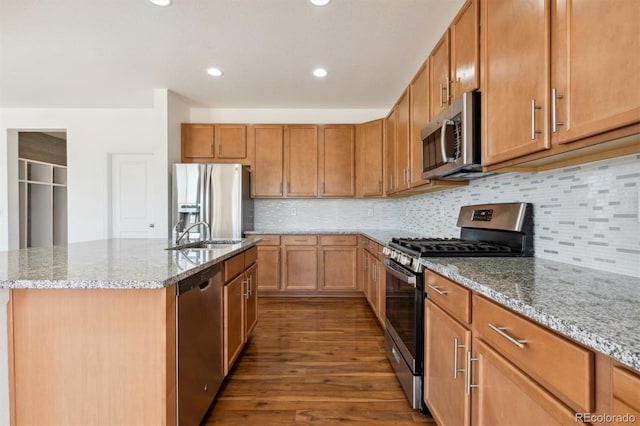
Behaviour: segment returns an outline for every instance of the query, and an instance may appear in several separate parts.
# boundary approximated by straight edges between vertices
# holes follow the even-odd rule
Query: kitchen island
[[[0,412],[5,413],[0,423],[8,423],[8,405],[10,405],[13,424],[174,424],[176,416],[176,283],[253,247],[257,239],[244,239],[239,243],[208,250],[165,250],[172,243],[161,239],[104,240],[43,248],[34,248],[0,253],[0,301],[4,301],[0,315],[9,320],[0,334],[8,333],[0,349],[5,361],[0,376],[1,391]]]

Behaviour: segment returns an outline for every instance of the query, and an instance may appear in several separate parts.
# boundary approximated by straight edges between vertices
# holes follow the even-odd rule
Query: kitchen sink
[[[232,246],[232,245],[241,243],[242,241],[238,239],[233,240],[209,240],[193,242],[186,243],[167,248],[167,250],[183,250],[190,249],[188,250],[196,249],[205,250],[226,248]]]

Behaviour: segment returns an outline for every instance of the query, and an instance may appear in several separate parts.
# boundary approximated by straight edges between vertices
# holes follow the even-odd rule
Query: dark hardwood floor
[[[383,331],[364,298],[259,298],[259,322],[247,347],[218,396],[206,420],[205,425],[260,425],[357,423],[364,425],[384,425],[435,424],[431,418],[411,409],[384,353],[384,338]]]

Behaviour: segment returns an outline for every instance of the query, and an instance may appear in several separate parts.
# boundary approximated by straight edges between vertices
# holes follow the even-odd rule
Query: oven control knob
[[[400,259],[400,263],[405,266],[410,264],[411,263],[411,259],[410,259],[406,256],[405,255],[401,255]]]
[[[391,254],[391,258],[394,260],[399,260],[399,253],[395,251],[392,251]]]
[[[383,254],[388,256],[389,254],[390,256],[391,252],[390,248],[386,247],[384,247],[383,250]]]
[[[417,259],[413,259],[411,266],[414,271],[418,272],[420,269],[420,261]]]

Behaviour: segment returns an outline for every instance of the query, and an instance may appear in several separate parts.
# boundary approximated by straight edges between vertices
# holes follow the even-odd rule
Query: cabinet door
[[[356,135],[357,148],[358,156],[358,166],[356,176],[358,185],[358,195],[364,197],[379,196],[383,196],[383,124],[382,120],[376,120],[356,126]]]
[[[476,361],[471,362],[474,380],[478,387],[473,390],[472,415],[472,424],[483,425],[507,426],[518,425],[564,425],[575,424],[574,413],[507,360],[495,352],[481,340],[474,339],[473,343]]]
[[[409,140],[410,136],[410,95],[408,89],[397,104],[398,108],[397,110],[396,149],[396,185],[398,192],[409,188],[410,162]]]
[[[240,353],[246,340],[245,333],[245,306],[246,302],[245,291],[245,276],[242,274],[224,286],[224,347],[225,375],[227,375]]]
[[[199,160],[205,161],[214,159],[214,126],[210,124],[198,124],[182,123],[181,128],[181,158],[183,162],[191,162]]]
[[[245,298],[246,302],[245,307],[245,342],[256,326],[258,318],[258,307],[257,298],[259,282],[258,279],[258,266],[255,264],[245,271],[245,285],[248,287],[245,291]]]
[[[410,141],[410,157],[411,161],[410,186],[413,187],[428,183],[428,181],[422,179],[422,145],[421,130],[429,121],[429,62],[427,61],[420,70],[410,85],[410,99],[411,103],[410,110],[411,114]]]
[[[246,125],[240,124],[215,124],[215,140],[217,148],[216,158],[221,160],[226,159],[247,159],[247,154]]]
[[[450,49],[449,30],[446,30],[443,36],[434,48],[429,58],[430,70],[430,118],[432,119],[442,111],[449,105],[451,98],[450,56]]]
[[[396,140],[397,104],[387,117],[385,121],[385,141],[384,139],[385,151],[384,159],[385,163],[385,191],[387,195],[393,194],[397,191],[396,178]]]
[[[384,264],[380,261],[376,261],[377,274],[378,294],[378,318],[383,328],[386,328],[385,322],[386,310],[386,270]]]
[[[301,125],[297,126],[287,126],[285,133],[286,143],[286,178],[287,184],[286,193],[288,197],[317,197],[318,193],[318,126],[312,125]]]
[[[549,58],[549,0],[492,0],[483,2],[481,14],[483,22],[481,27],[484,51],[483,56],[484,75],[482,101],[483,165],[489,165],[546,149],[550,147],[548,128]],[[513,27],[517,22],[517,32]]]
[[[322,127],[321,132],[320,151],[320,178],[322,187],[321,192],[321,197],[351,197],[355,196],[355,129],[353,125],[333,125]]]
[[[357,288],[357,271],[356,267],[357,259],[357,247],[335,246],[324,246],[320,248],[320,290],[350,290],[355,291]]]
[[[471,350],[471,332],[456,321],[435,304],[428,299],[426,303],[425,326],[425,341],[424,366],[426,379],[424,385],[424,400],[438,424],[451,425],[469,425],[470,411],[470,400],[466,393],[465,372],[466,353]]]
[[[369,264],[370,260],[369,257],[369,253],[365,250],[364,245],[361,251],[362,267],[362,283],[363,293],[366,299],[369,300],[369,287],[370,275],[369,270],[370,266]]]
[[[257,263],[259,267],[257,273],[257,290],[280,290],[280,246],[258,246],[258,259]]]
[[[552,120],[552,137],[554,143],[565,143],[635,123],[640,122],[640,14],[640,3],[636,0],[621,0],[611,3],[599,0],[555,0],[552,18],[552,89],[555,89],[556,98],[552,100],[556,113]]]
[[[460,11],[450,26],[451,63],[452,83],[451,89],[452,95],[452,100],[458,98],[462,93],[472,91],[479,89],[479,0],[468,0],[462,7]]]
[[[284,278],[284,290],[317,290],[317,281],[318,258],[317,247],[313,246],[284,246],[283,266]]]
[[[283,134],[283,128],[279,125],[258,125],[251,128],[254,136],[255,153],[254,164],[251,177],[252,193],[252,197],[283,197],[283,191],[284,147]]]
[[[368,261],[370,265],[369,278],[368,282],[369,286],[368,291],[367,298],[376,316],[379,316],[378,307],[378,280],[377,282],[378,267],[376,258],[372,255],[368,253]]]

